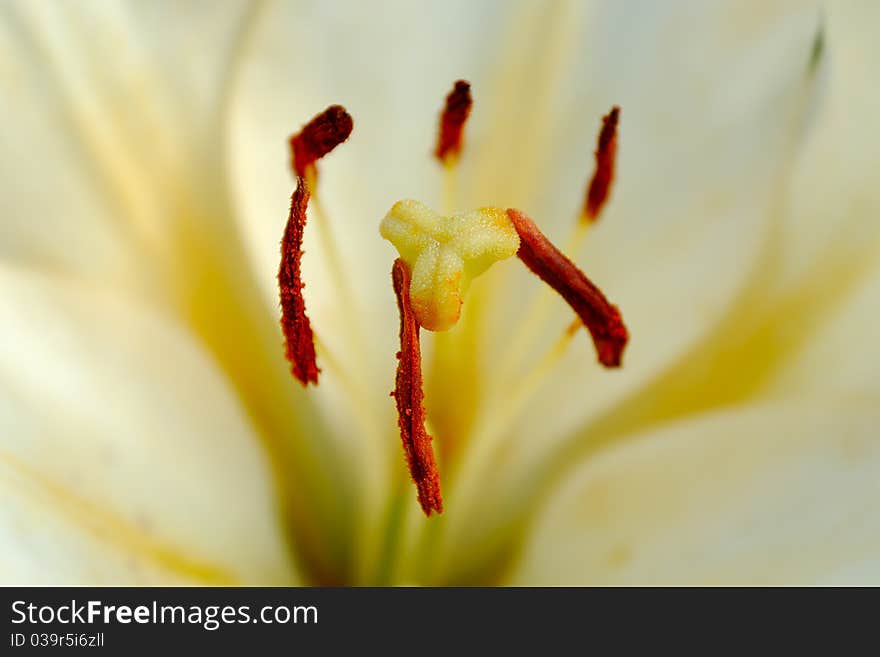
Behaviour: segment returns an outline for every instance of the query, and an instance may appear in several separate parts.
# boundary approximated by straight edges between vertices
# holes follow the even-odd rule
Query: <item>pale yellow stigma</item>
[[[423,328],[434,331],[443,331],[452,327],[459,319],[463,298],[473,278],[486,271],[494,262],[514,256],[519,248],[519,237],[505,211],[497,208],[482,208],[464,213],[442,216],[418,201],[404,200],[396,203],[381,222],[380,233],[396,247],[402,260],[410,267],[412,274],[410,300],[417,320]]]

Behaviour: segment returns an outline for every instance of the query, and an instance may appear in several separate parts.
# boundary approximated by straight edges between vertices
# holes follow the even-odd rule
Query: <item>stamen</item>
[[[278,276],[282,314],[281,323],[286,345],[286,357],[291,364],[293,374],[305,387],[310,383],[317,384],[320,370],[317,366],[313,334],[302,294],[301,265],[303,233],[306,222],[306,212],[310,196],[307,184],[303,177],[298,177],[296,189],[292,195],[290,211],[281,244],[281,261]]]
[[[619,311],[586,276],[581,270],[548,240],[529,217],[516,209],[508,209],[507,213],[520,239],[520,244],[517,255],[527,267],[560,294],[578,315],[592,336],[600,362],[607,367],[620,367],[623,350],[628,340],[628,332],[623,322]]]
[[[431,443],[432,439],[425,429],[424,397],[421,367],[420,328],[410,301],[411,271],[403,259],[396,259],[393,266],[392,278],[400,315],[400,350],[397,355],[398,361],[395,390],[391,394],[395,397],[398,413],[398,424],[406,458],[412,478],[417,487],[419,503],[427,517],[434,511],[441,514],[443,510],[439,478]]]
[[[614,177],[617,142],[617,127],[619,119],[620,110],[619,106],[613,106],[610,112],[603,117],[603,124],[598,137],[595,155],[595,170],[588,188],[582,216],[582,220],[586,222],[593,222],[597,220],[607,200]]]
[[[299,133],[290,137],[289,142],[292,152],[292,166],[296,176],[306,178],[310,175],[316,178],[317,172],[314,166],[315,162],[330,152],[337,146],[347,140],[353,130],[353,119],[341,105],[332,105],[305,125]]]
[[[472,109],[472,100],[469,82],[462,80],[458,80],[446,98],[446,104],[441,116],[435,155],[440,162],[447,165],[455,162],[459,157],[462,147],[464,126]]]

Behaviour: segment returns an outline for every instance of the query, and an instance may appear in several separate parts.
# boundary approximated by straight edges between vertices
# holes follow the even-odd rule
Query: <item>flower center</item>
[[[495,263],[515,256],[568,303],[578,317],[573,327],[584,326],[591,335],[601,365],[618,368],[629,336],[619,311],[570,259],[541,232],[537,224],[520,210],[489,207],[448,215],[439,214],[419,201],[405,200],[395,203],[380,224],[380,234],[395,246],[400,256],[393,265],[392,280],[400,316],[400,347],[394,395],[398,412],[400,435],[410,473],[417,489],[419,502],[426,515],[443,510],[439,476],[430,436],[426,429],[419,329],[446,331],[459,322],[465,297],[472,281]],[[290,139],[293,169],[299,177],[283,239],[279,282],[286,353],[295,377],[304,385],[319,382],[313,334],[305,309],[299,265],[306,209],[317,179],[317,161],[349,137],[353,124],[350,116],[339,106],[331,106]],[[572,245],[583,236],[583,227],[597,220],[607,201],[614,176],[619,108],[615,107],[604,117],[595,154],[596,162]],[[441,116],[435,155],[451,176],[462,153],[464,127],[472,107],[469,83],[459,80],[448,96]],[[569,329],[562,338],[569,340],[574,331]],[[551,354],[561,354],[563,350],[554,347]]]

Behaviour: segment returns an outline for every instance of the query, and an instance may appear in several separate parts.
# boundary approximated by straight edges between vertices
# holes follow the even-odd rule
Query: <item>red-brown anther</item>
[[[446,103],[441,116],[435,155],[441,163],[447,163],[458,157],[462,149],[463,137],[463,129],[471,111],[473,103],[469,83],[463,80],[458,80],[446,98]]]
[[[353,128],[353,119],[341,105],[332,105],[320,114],[316,116],[295,135],[291,136],[289,141],[292,152],[292,166],[296,175],[300,177],[306,177],[308,169],[313,166],[315,162],[330,152],[349,137]]]
[[[410,291],[411,273],[408,266],[398,258],[393,265],[392,278],[400,315],[400,350],[397,355],[398,361],[395,390],[392,394],[396,400],[400,433],[409,470],[417,488],[419,502],[427,517],[433,512],[442,513],[443,509],[438,472],[431,443],[432,439],[425,429],[425,418],[420,346],[420,327],[416,320],[410,301]]]
[[[614,177],[617,142],[617,132],[620,110],[619,106],[614,106],[608,114],[603,117],[603,124],[598,137],[595,155],[595,170],[588,189],[585,201],[583,217],[588,221],[595,221],[598,217],[607,200]]]
[[[303,285],[300,269],[303,235],[306,219],[306,212],[310,195],[304,177],[298,177],[297,186],[292,196],[289,216],[281,244],[281,259],[278,277],[282,315],[281,322],[286,344],[286,356],[292,367],[292,373],[305,387],[311,382],[317,385],[320,369],[317,367],[313,334],[309,319],[306,314],[302,291]]]
[[[619,311],[586,276],[581,270],[548,240],[529,217],[516,209],[508,209],[507,213],[520,238],[520,245],[517,255],[527,267],[560,294],[577,314],[592,336],[599,360],[605,367],[620,367],[623,350],[628,340],[628,333]]]

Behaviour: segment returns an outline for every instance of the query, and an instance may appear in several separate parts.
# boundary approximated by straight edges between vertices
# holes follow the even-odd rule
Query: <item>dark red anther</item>
[[[295,135],[291,136],[289,141],[292,152],[292,166],[296,175],[300,177],[306,177],[308,169],[313,166],[315,162],[330,152],[337,146],[347,140],[353,130],[353,120],[346,110],[340,105],[332,105],[320,114],[316,116]]]
[[[303,285],[300,268],[304,227],[306,223],[306,212],[310,195],[304,177],[298,177],[297,186],[292,196],[289,216],[281,244],[281,259],[278,277],[282,314],[281,323],[286,345],[286,356],[292,367],[292,374],[306,387],[309,383],[317,384],[320,370],[317,366],[313,334],[302,294]]]
[[[441,116],[435,155],[441,163],[448,163],[459,156],[462,148],[463,140],[463,129],[471,111],[473,103],[469,83],[463,80],[458,80],[446,98],[446,103]]]
[[[520,245],[517,255],[527,267],[560,294],[577,314],[591,334],[600,362],[607,367],[620,367],[622,354],[628,340],[628,333],[619,311],[586,276],[577,266],[553,245],[526,214],[514,209],[508,209],[507,213],[520,238]]]
[[[595,155],[595,170],[586,195],[583,215],[587,221],[595,221],[598,217],[607,200],[614,177],[617,145],[617,128],[619,120],[620,108],[615,105],[608,114],[603,117],[603,123],[598,137]]]
[[[400,258],[393,265],[392,278],[400,315],[400,350],[397,355],[398,361],[395,390],[392,394],[396,400],[399,428],[407,463],[418,493],[418,500],[426,516],[430,516],[432,512],[443,513],[439,476],[432,447],[432,437],[426,432],[420,347],[420,329],[410,302],[410,291],[411,273],[408,267]]]

